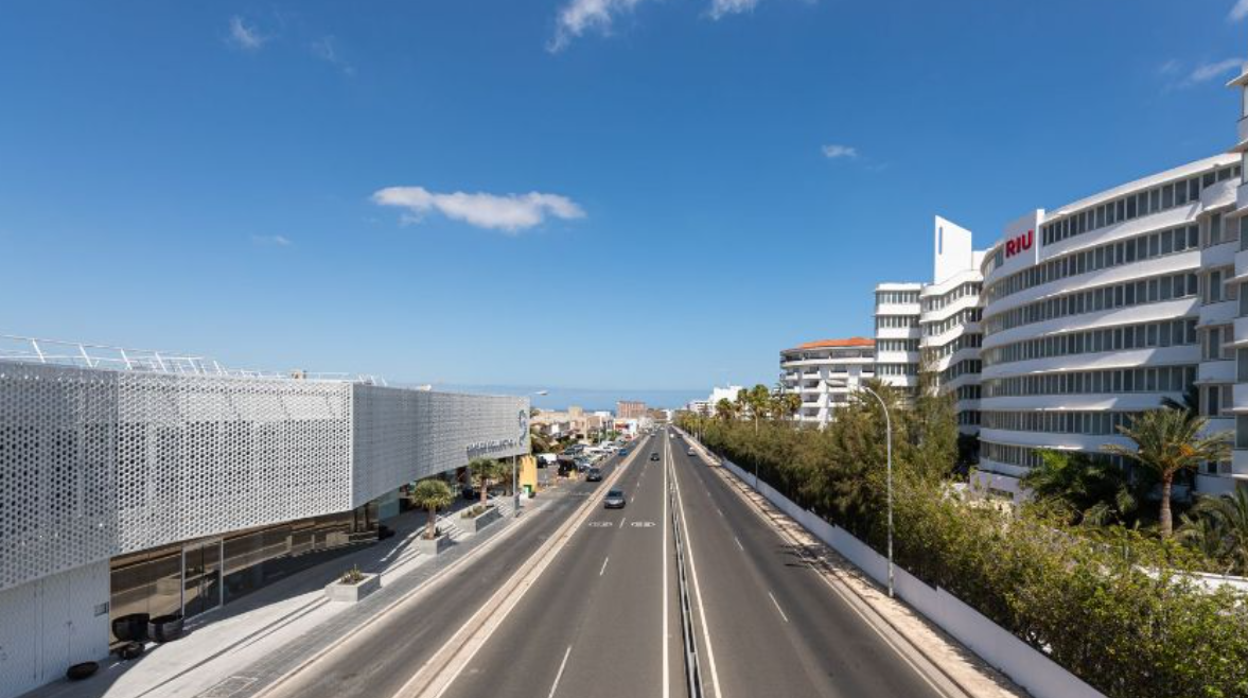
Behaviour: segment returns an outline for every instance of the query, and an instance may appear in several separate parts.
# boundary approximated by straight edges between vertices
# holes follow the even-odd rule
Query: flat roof
[[[875,342],[873,339],[861,337],[853,337],[842,339],[829,339],[817,340],[801,344],[793,348],[784,351],[793,351],[824,348],[867,347],[875,347]]]

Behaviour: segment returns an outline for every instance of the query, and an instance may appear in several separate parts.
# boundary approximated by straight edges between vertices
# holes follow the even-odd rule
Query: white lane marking
[[[743,552],[744,552],[744,548],[739,539],[734,534],[734,540],[739,549]]]
[[[775,607],[785,622],[788,623],[789,619],[780,606],[771,591],[768,591],[768,595],[772,601]]]
[[[605,557],[604,561],[600,570],[599,576],[602,577],[609,561],[609,557]]]
[[[801,558],[809,564],[808,568],[838,597],[870,628],[925,682],[938,694],[946,696],[954,695],[938,685],[934,679],[909,656],[906,651],[879,626],[862,608],[866,608],[879,615],[865,600],[856,597],[845,582],[838,577],[838,583],[846,585],[846,589],[841,589],[828,578],[819,567],[817,558],[812,554],[803,550],[800,542],[779,525],[757,504],[750,499],[746,491],[749,486],[729,476],[722,476],[720,481],[733,490],[745,506],[749,510],[773,532],[781,542],[798,550]],[[880,616],[882,624],[904,641],[904,637],[899,633]],[[933,663],[924,656],[923,658],[935,667]],[[939,672],[939,668],[934,668],[934,672]],[[964,691],[958,695],[965,695]]]
[[[718,675],[714,656],[713,645],[702,598],[702,594],[696,568],[696,564],[692,542],[690,536],[678,477],[673,470],[677,504],[680,511],[680,522],[684,531],[684,547],[688,554],[691,574],[704,638],[706,642],[707,656],[716,698],[723,698],[722,688]]]
[[[552,698],[556,694],[557,688],[567,663],[572,647],[568,646],[559,668],[553,684],[547,698]]]
[[[619,525],[620,528],[623,528],[626,517],[622,517],[620,522]]]
[[[717,507],[717,511],[722,518],[724,515],[722,510]]]
[[[668,629],[668,557],[667,542],[668,528],[670,524],[667,511],[668,497],[667,468],[663,467],[663,474],[664,479],[662,492],[663,508],[663,519],[664,524],[661,549],[663,578],[662,595],[662,641],[663,665],[662,678],[663,682],[662,691],[663,698],[670,698],[670,663]]]

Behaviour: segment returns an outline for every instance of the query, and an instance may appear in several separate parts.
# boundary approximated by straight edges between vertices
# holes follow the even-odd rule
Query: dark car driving
[[[596,467],[591,467],[587,470],[586,481],[589,482],[601,482],[603,479],[602,471]]]
[[[652,452],[650,455],[649,460],[652,461],[656,461],[660,460],[660,455],[656,452]]]
[[[609,491],[604,499],[604,508],[609,509],[621,509],[625,507],[626,503],[626,499],[622,490],[614,489]]]

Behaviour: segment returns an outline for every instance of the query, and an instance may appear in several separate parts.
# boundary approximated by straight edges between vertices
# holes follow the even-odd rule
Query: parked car
[[[609,509],[621,509],[625,507],[626,503],[626,499],[622,490],[614,489],[609,491],[604,499],[604,508]]]
[[[626,456],[630,453],[630,449],[628,448],[621,448],[618,454],[622,457]]]
[[[602,471],[596,467],[592,467],[587,470],[586,481],[589,482],[601,482],[603,479]]]
[[[466,500],[474,500],[479,498],[479,493],[476,487],[470,484],[462,485],[461,494],[462,498]]]

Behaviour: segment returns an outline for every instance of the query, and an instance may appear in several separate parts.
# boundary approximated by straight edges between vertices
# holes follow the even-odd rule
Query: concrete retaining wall
[[[1105,698],[1102,694],[1027,644],[945,590],[931,586],[899,567],[895,567],[895,592],[916,610],[1038,698]],[[887,559],[846,531],[829,523],[812,512],[803,509],[764,482],[759,482],[756,489],[769,501],[880,584],[887,584]],[[746,484],[755,487],[755,477],[726,459],[721,459],[723,466]]]

